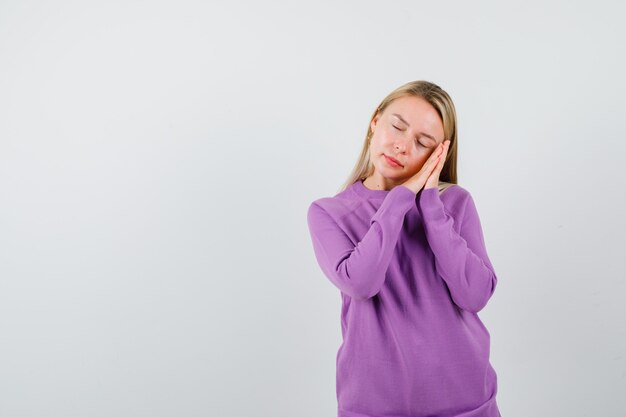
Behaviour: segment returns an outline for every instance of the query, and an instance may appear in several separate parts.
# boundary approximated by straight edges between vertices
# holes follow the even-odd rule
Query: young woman
[[[426,81],[414,81],[401,86],[389,94],[373,112],[361,154],[349,180],[335,196],[314,200],[308,208],[307,219],[316,258],[324,274],[340,291],[342,299],[341,326],[343,341],[336,356],[338,417],[500,417],[496,401],[497,376],[489,361],[490,335],[477,314],[486,304],[495,290],[497,278],[487,253],[477,209],[469,191],[457,184],[456,168],[457,146],[456,111],[450,96],[437,85]]]

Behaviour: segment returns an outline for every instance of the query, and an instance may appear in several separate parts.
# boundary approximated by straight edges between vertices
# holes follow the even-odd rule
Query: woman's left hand
[[[443,143],[443,150],[440,156],[436,166],[433,170],[431,174],[428,178],[424,187],[424,189],[438,187],[439,183],[439,175],[445,163],[450,142],[450,140],[445,140]]]

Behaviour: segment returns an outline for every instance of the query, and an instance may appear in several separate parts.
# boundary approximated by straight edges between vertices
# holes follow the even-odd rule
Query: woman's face
[[[377,114],[371,123],[372,136],[370,146],[370,160],[374,166],[373,181],[388,188],[402,183],[418,172],[438,144],[444,141],[443,124],[435,108],[424,99],[413,96],[404,96],[393,101],[389,104],[382,114]],[[397,165],[387,159],[387,157],[395,158],[402,165]]]

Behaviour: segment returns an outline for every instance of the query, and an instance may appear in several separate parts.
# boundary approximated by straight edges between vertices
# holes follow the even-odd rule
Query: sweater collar
[[[353,185],[353,190],[359,195],[366,198],[385,198],[391,190],[375,190],[367,188],[363,183],[363,179],[358,179]]]

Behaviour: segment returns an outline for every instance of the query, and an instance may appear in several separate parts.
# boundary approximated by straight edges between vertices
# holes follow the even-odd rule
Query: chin
[[[380,172],[385,174],[385,176],[393,177],[397,177],[406,175],[405,168],[403,167],[394,167],[385,166],[381,167]]]
[[[408,176],[402,173],[398,172],[381,171],[381,175],[388,180],[390,180],[394,182],[402,182],[409,178]]]

